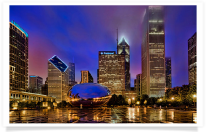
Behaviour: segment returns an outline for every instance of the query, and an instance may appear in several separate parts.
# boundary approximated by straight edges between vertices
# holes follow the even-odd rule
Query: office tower
[[[166,88],[172,88],[171,77],[171,57],[165,57],[165,63],[166,77]]]
[[[126,90],[129,90],[130,88],[130,47],[127,41],[123,38],[122,39],[118,44],[117,47],[117,54],[120,54],[125,56],[125,86]]]
[[[99,84],[103,85],[107,87],[108,87],[111,92],[111,94],[122,95],[124,95],[125,87],[125,55],[121,54],[119,55],[114,51],[99,51]]]
[[[32,93],[36,93],[41,94],[42,90],[43,80],[41,77],[32,75],[33,76],[29,76],[29,92]]]
[[[165,82],[165,42],[164,15],[164,11],[162,6],[149,6],[145,11],[144,17],[143,20],[143,35],[141,49],[142,72],[142,94],[146,94],[150,97],[160,97],[164,96],[165,86],[166,86]]]
[[[69,82],[68,75],[68,67],[58,56],[54,55],[53,57],[48,60],[48,95],[56,97],[57,104],[58,103],[63,101],[67,101],[67,93],[69,89],[68,88],[68,80]]]
[[[89,71],[81,71],[81,83],[93,83],[93,78]]]
[[[97,69],[97,83],[99,83],[99,69]]]
[[[136,79],[134,80],[134,84],[136,92],[138,97],[141,97],[142,93],[141,95],[142,91],[141,80],[141,74],[137,74],[139,75],[136,75]]]
[[[42,94],[47,95],[48,95],[48,78],[47,76],[45,83],[42,87]]]
[[[75,63],[71,63],[70,61],[69,66],[69,83],[70,85],[74,85],[75,83]]]
[[[9,66],[10,70],[10,90],[27,91],[28,91],[28,35],[16,22],[12,21],[8,24],[10,24],[10,38],[9,42],[10,58],[10,62]]]
[[[196,44],[197,46],[196,41],[196,32],[188,41],[188,65],[189,79],[189,83],[190,85],[197,82],[197,78],[196,75],[197,77],[196,69],[197,71],[196,67],[197,68],[196,53]]]

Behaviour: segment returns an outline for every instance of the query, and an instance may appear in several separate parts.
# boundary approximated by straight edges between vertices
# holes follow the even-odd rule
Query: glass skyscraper
[[[164,96],[165,88],[166,84],[165,75],[165,38],[164,17],[164,10],[162,6],[149,6],[145,11],[144,17],[143,20],[143,34],[141,50],[142,72],[142,94],[146,94],[150,96],[151,97],[159,97]]]
[[[69,83],[70,85],[74,85],[75,83],[75,63],[71,63],[70,61],[69,66]]]
[[[10,80],[10,90],[27,91],[28,91],[28,35],[16,22],[12,21],[8,24],[10,24],[10,30],[9,34],[10,34],[9,38],[10,38],[9,42],[10,58]]]
[[[171,57],[165,57],[165,63],[166,77],[166,88],[172,88],[172,84],[171,81],[172,83],[171,78]]]
[[[57,104],[58,103],[63,101],[67,101],[67,94],[69,89],[68,84],[68,66],[59,58],[56,55],[54,56],[48,60],[48,96],[52,96],[56,97]]]
[[[117,54],[120,54],[125,56],[125,86],[126,90],[129,90],[130,88],[130,47],[127,41],[123,38],[122,39],[118,44],[117,47]]]

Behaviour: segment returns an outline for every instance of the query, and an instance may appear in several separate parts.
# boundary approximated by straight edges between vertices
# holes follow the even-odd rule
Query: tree
[[[140,104],[143,105],[145,101],[146,99],[146,102],[149,98],[150,97],[146,94],[142,94],[142,96],[140,98]]]
[[[112,106],[117,105],[118,105],[117,101],[118,99],[116,94],[113,94],[109,101],[108,101],[107,105],[109,106],[114,105]]]

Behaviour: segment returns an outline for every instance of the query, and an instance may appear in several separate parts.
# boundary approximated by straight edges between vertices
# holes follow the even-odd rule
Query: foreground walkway
[[[52,109],[30,110],[10,111],[10,123],[192,123],[196,122],[196,111],[189,111],[170,109],[162,109],[144,108],[140,108],[134,107],[136,108],[128,107],[117,107],[113,108],[101,107],[103,108],[86,109],[72,108]]]

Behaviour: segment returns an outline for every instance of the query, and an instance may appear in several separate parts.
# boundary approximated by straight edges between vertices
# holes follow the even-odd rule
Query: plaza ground
[[[196,123],[196,111],[190,110],[183,110],[169,109],[171,108],[165,109],[161,109],[157,108],[157,109],[152,108],[124,107],[116,107],[112,108],[106,107],[102,107],[100,108],[85,108],[81,109],[77,108],[69,108],[51,109],[29,110],[20,110],[10,111],[10,123]]]

